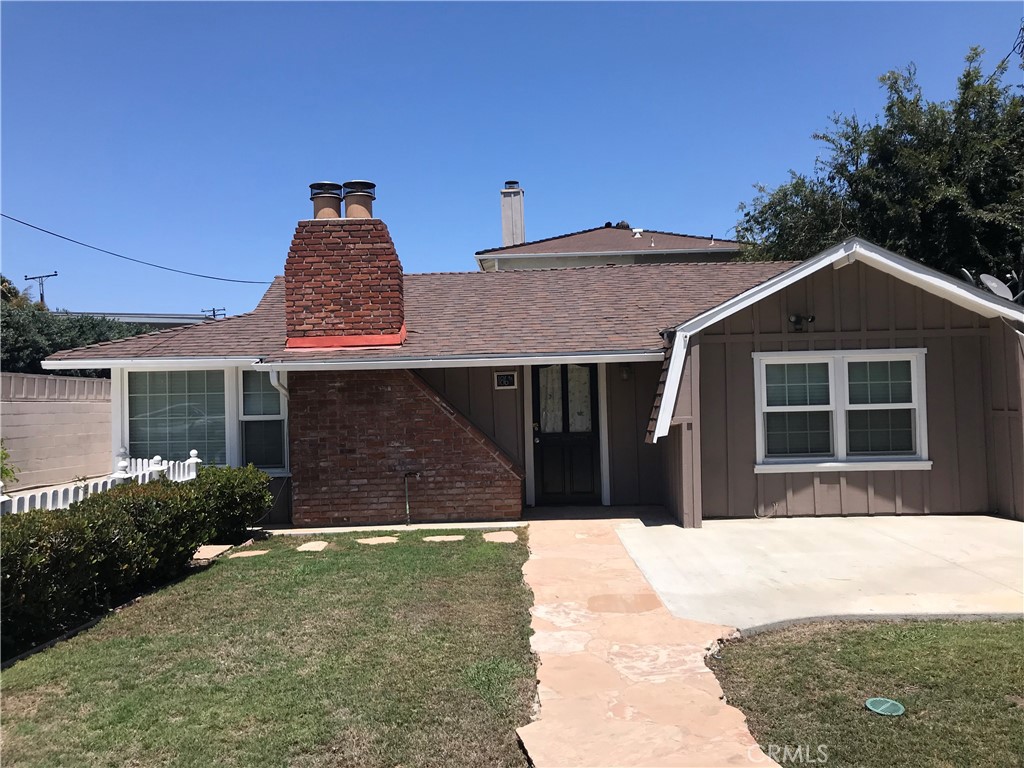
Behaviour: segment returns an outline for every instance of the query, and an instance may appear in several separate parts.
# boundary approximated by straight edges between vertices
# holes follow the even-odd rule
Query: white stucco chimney
[[[524,191],[514,179],[505,182],[504,187],[501,191],[501,206],[503,246],[519,245],[526,242],[524,223]]]

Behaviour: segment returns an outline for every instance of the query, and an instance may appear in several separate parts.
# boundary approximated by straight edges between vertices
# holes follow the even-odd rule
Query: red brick
[[[289,438],[292,470],[293,522],[298,525],[327,525],[405,522],[405,472],[420,472],[420,478],[409,478],[410,520],[483,521],[518,519],[522,509],[523,480],[521,471],[491,440],[457,412],[421,378],[407,370],[386,371],[292,372],[289,376]]]
[[[385,223],[377,219],[306,220],[298,224],[285,265],[285,316],[287,337],[394,335],[400,333],[404,323],[404,303],[402,267]]]

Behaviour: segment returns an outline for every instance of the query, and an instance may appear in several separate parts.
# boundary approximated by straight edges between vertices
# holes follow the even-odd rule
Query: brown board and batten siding
[[[991,436],[988,469],[989,492],[993,511],[1024,521],[1024,395],[1024,338],[999,319],[989,321],[989,340],[986,366],[991,372],[991,386],[987,392],[988,431]]]
[[[609,363],[606,368],[610,493],[611,505],[661,505],[664,497],[662,446],[658,444],[648,444],[645,440],[650,411],[661,374],[662,363],[658,362],[637,362],[633,363]]]
[[[695,380],[699,380],[701,360],[701,345],[695,341],[690,343],[687,360],[681,377],[678,395],[669,433],[662,439],[667,443],[663,453],[664,493],[664,503],[669,512],[685,527],[700,527],[702,518],[702,480],[700,468],[703,460],[700,436],[700,388],[692,385]]]
[[[415,371],[477,428],[495,442],[502,451],[521,468],[524,464],[523,429],[523,369],[510,367],[481,367],[477,368],[443,368],[421,369]],[[517,373],[517,387],[513,389],[495,389],[495,372],[513,371]]]
[[[847,515],[997,512],[1021,518],[1024,510],[1018,485],[1022,470],[1020,447],[1020,357],[1014,366],[1010,339],[984,318],[859,262],[837,269],[823,269],[704,330],[700,335],[699,380],[699,418],[693,428],[699,432],[700,504],[704,517]],[[925,348],[928,447],[932,470],[916,471],[800,472],[756,475],[754,352],[853,349]],[[808,331],[794,332],[788,319],[792,313],[816,316]],[[1000,358],[1010,361],[999,368],[991,350],[1002,339]],[[677,407],[692,396],[682,387]],[[1000,370],[1003,383],[993,386]]]

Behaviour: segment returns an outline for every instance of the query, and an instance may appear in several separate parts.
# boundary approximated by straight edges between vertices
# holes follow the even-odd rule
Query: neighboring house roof
[[[466,359],[637,353],[660,359],[664,345],[659,332],[705,312],[793,267],[795,262],[724,262],[627,265],[520,271],[413,274],[404,276],[404,298],[408,340],[401,346],[341,349],[285,349],[284,280],[278,276],[256,309],[244,315],[56,353],[47,360],[56,367],[91,360],[96,368],[173,359],[215,358],[256,359],[284,368],[324,365],[336,367],[421,367],[432,362]]]
[[[857,237],[853,237],[744,292],[707,311],[680,322],[675,329],[675,336],[663,365],[663,374],[652,412],[648,433],[649,438],[653,443],[668,433],[685,363],[689,341],[693,335],[780,290],[824,268],[839,269],[856,261],[860,261],[885,273],[989,319],[1000,318],[1024,325],[1024,307]],[[663,403],[672,403],[672,408],[662,408]]]
[[[144,325],[170,327],[198,324],[210,319],[208,315],[200,314],[158,313],[79,312],[60,310],[60,314],[78,317],[99,317],[127,323],[135,323]]]
[[[603,226],[515,245],[492,248],[479,251],[475,255],[513,256],[518,255],[553,255],[609,253],[661,253],[677,251],[714,251],[733,252],[739,250],[739,243],[735,241],[652,230],[640,230],[640,236],[636,238],[634,230],[612,226]]]

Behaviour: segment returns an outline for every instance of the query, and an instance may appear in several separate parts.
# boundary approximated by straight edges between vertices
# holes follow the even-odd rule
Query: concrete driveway
[[[620,524],[616,531],[628,552],[673,616],[734,627],[747,631],[775,624],[814,617],[843,616],[1014,614],[1024,613],[1024,523],[984,516],[910,517],[753,519],[705,521],[701,529],[683,529],[673,525],[646,526],[639,521]]]

